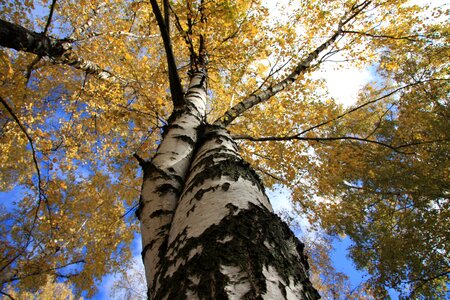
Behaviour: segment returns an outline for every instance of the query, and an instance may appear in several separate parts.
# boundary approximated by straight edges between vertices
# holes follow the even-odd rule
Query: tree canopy
[[[0,208],[1,293],[8,294],[9,290],[35,291],[48,285],[50,276],[73,286],[78,291],[96,292],[94,282],[106,274],[123,270],[130,257],[129,245],[136,230],[133,214],[139,195],[141,176],[134,154],[146,159],[153,155],[179,95],[188,81],[187,71],[205,48],[208,53],[208,122],[226,126],[239,144],[242,155],[262,177],[267,188],[279,183],[291,190],[296,212],[331,235],[348,235],[353,241],[350,255],[358,267],[369,272],[366,292],[376,298],[385,297],[391,287],[403,296],[437,298],[447,294],[450,270],[449,91],[449,44],[448,5],[419,5],[412,1],[390,0],[281,1],[278,5],[257,0],[115,1],[25,0],[5,2],[1,7],[0,34],[0,160],[2,201]],[[346,67],[370,69],[373,80],[361,88],[357,102],[349,107],[340,104],[328,92],[324,80],[314,74],[321,71]],[[165,47],[152,5],[159,5],[166,21],[175,64],[167,64]],[[168,78],[167,73],[175,68],[180,77],[181,87]],[[339,78],[343,83],[353,79]]]

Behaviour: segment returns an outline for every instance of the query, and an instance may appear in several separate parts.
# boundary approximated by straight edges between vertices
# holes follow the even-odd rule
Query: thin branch
[[[1,291],[0,290],[0,294],[1,294],[9,298],[10,299],[15,300],[15,298],[14,298],[9,294],[5,292]]]
[[[26,78],[26,83],[27,85],[31,77],[31,74],[35,67],[40,61],[42,58],[42,56],[38,55],[35,58],[27,68],[27,71],[25,76]]]
[[[428,80],[407,84],[391,91],[384,95],[380,97],[357,106],[341,114],[334,118],[330,119],[304,130],[297,135],[302,135],[308,132],[328,124],[336,121],[364,107],[389,97],[398,92],[407,88],[411,87],[431,81],[440,80],[442,79],[431,79],[429,80]]]
[[[138,162],[141,167],[144,167],[147,162],[143,159],[136,153],[134,153],[133,156]]]
[[[312,62],[318,58],[319,54],[323,52],[327,48],[338,39],[338,37],[342,34],[343,26],[347,24],[366,8],[372,1],[365,1],[362,3],[355,6],[349,11],[350,15],[345,14],[342,19],[333,35],[313,51],[308,54],[306,58],[297,65],[292,72],[279,82],[268,87],[264,90],[257,93],[252,94],[234,106],[229,109],[219,118],[214,123],[214,125],[226,127],[228,125],[236,118],[249,109],[258,104],[269,100],[271,97],[284,90],[290,85],[297,80],[297,78],[311,67]]]
[[[399,151],[398,149],[415,145],[419,143],[400,145],[402,146],[397,147],[381,142],[374,140],[367,139],[353,136],[327,137],[302,137],[298,135],[284,136],[278,136],[258,137],[254,137],[247,135],[237,135],[232,138],[237,139],[246,140],[258,142],[265,141],[289,141],[293,140],[310,141],[325,142],[343,140],[351,140],[356,141],[376,144],[390,149],[396,152],[407,154],[413,154],[411,153],[407,153]],[[422,143],[429,143],[432,141],[426,141]],[[437,142],[436,140],[432,142]]]
[[[279,182],[284,182],[284,180],[277,176],[272,174],[271,173],[267,171],[262,168],[260,168],[256,167],[255,169],[266,175]]]
[[[40,274],[47,273],[52,271],[55,272],[62,269],[70,266],[73,265],[82,263],[84,264],[87,262],[83,259],[79,260],[77,260],[58,267],[49,268],[42,270],[37,271],[27,274],[22,275],[20,276],[16,276],[7,280],[3,281],[2,284],[3,284],[20,280],[33,276],[39,275]]]
[[[171,6],[170,5],[171,12],[175,19],[175,25],[179,32],[182,36],[185,42],[188,47],[190,53],[191,61],[191,67],[193,64],[193,57],[196,57],[197,55],[194,48],[192,40],[188,32],[183,29],[179,18],[177,14],[173,11]]]
[[[415,142],[403,144],[396,146],[375,140],[353,136],[324,137],[303,137],[299,134],[294,135],[286,136],[277,136],[255,137],[248,135],[233,135],[233,139],[238,140],[246,140],[255,142],[276,141],[290,141],[295,140],[306,141],[327,142],[343,140],[357,141],[361,142],[370,143],[385,147],[390,149],[398,153],[405,154],[414,154],[414,152],[406,152],[399,150],[401,149],[416,146],[444,142],[449,142],[449,140],[445,139]]]
[[[101,13],[108,10],[107,3],[108,2],[103,2],[99,4],[96,7],[91,9],[92,14],[88,17],[88,18],[81,26],[74,28],[72,32],[67,39],[67,40],[74,41],[80,40],[75,38],[78,36],[84,35],[90,37],[90,35],[87,31],[94,21]]]
[[[51,22],[55,7],[56,3],[56,0],[52,0],[51,7],[50,5],[50,10],[46,25],[42,34],[45,35],[46,35]]]
[[[87,37],[83,38],[77,39],[77,41],[84,41],[97,38],[104,36],[109,36],[118,37],[123,36],[136,39],[144,39],[142,40],[148,39],[159,38],[159,35],[156,34],[152,35],[140,35],[126,31],[110,31],[108,32],[97,32],[93,33]]]
[[[368,139],[379,129],[383,121],[383,119],[390,110],[391,112],[391,108],[395,105],[391,104],[388,109],[385,110],[382,115],[378,118],[378,122],[375,124],[375,128],[364,138]]]
[[[398,37],[387,35],[383,35],[371,34],[367,32],[362,32],[350,30],[343,30],[342,32],[345,34],[357,34],[366,36],[374,38],[395,39],[393,40],[407,40],[412,42],[416,42],[419,41],[419,40],[415,38],[425,37],[427,36],[420,35],[402,36]]]
[[[139,203],[137,203],[135,204],[123,214],[121,215],[119,219],[123,219],[126,216],[131,212],[136,209],[139,205]]]
[[[250,13],[250,10],[249,10],[246,15],[243,19],[238,25],[235,31],[228,36],[221,40],[219,45],[220,45],[236,37],[240,31],[241,31],[242,27],[247,20]],[[218,46],[216,46],[215,50]]]
[[[292,58],[289,58],[288,60],[279,67],[276,70],[275,68],[278,63],[278,60],[271,68],[267,76],[263,81],[258,87],[257,89],[252,92],[252,94],[254,94],[263,88],[264,85],[268,82],[270,78],[282,70],[288,64],[291,62]]]
[[[167,61],[169,74],[169,78],[170,88],[172,96],[172,100],[175,107],[179,107],[183,105],[184,101],[183,91],[177,69],[175,59],[173,52],[171,43],[170,34],[164,20],[159,7],[156,0],[150,0],[153,12],[156,18],[160,31],[163,41],[166,54]]]
[[[413,298],[413,297],[420,288],[429,282],[442,277],[448,277],[450,273],[450,269],[439,274],[425,278],[420,278],[407,281],[408,284],[415,282],[420,282],[422,283],[415,287],[414,288],[410,294],[409,297]]]
[[[170,32],[170,5],[168,0],[163,0],[164,19],[164,21],[166,26],[167,32],[171,33]]]
[[[0,101],[5,108],[12,117],[26,137],[30,146],[32,153],[33,162],[37,173],[37,178],[38,182],[37,186],[38,192],[38,201],[35,214],[33,220],[29,233],[28,240],[26,244],[27,245],[29,244],[32,232],[36,224],[38,217],[39,210],[42,202],[44,202],[49,215],[50,227],[53,228],[53,224],[51,211],[50,206],[42,187],[42,178],[40,169],[39,164],[37,158],[37,153],[32,139],[23,125],[17,116],[12,109],[4,99],[0,96]],[[25,252],[21,251],[18,255],[2,268],[3,269],[5,268],[21,255]]]
[[[32,155],[35,168],[36,168],[38,180],[38,184],[39,202],[42,200],[43,191],[42,190],[41,173],[37,159],[36,151],[33,140],[27,132],[26,128],[23,125],[17,116],[13,111],[12,109],[5,100],[1,97],[0,96],[0,101],[5,108],[9,113],[15,121],[21,130],[25,135],[28,141],[32,151]]]

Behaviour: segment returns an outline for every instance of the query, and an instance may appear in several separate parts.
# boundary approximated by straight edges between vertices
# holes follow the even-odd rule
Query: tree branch
[[[415,286],[411,293],[410,292],[409,297],[413,298],[413,297],[421,287],[425,285],[426,283],[442,277],[448,277],[450,273],[450,270],[446,270],[441,273],[431,276],[424,278],[419,278],[408,281],[405,283],[410,284],[415,282],[419,282],[421,283],[417,286]]]
[[[169,74],[169,78],[170,88],[172,96],[172,100],[175,107],[179,107],[184,104],[184,100],[183,91],[177,69],[174,55],[172,49],[171,41],[169,32],[162,15],[159,7],[156,0],[150,0],[153,12],[156,18],[160,31],[163,41],[166,54],[167,61]]]
[[[258,142],[263,141],[289,141],[293,140],[310,141],[325,142],[343,140],[350,140],[363,142],[376,144],[390,149],[396,152],[404,154],[414,154],[400,151],[399,149],[416,145],[442,141],[427,141],[414,143],[395,146],[374,140],[352,136],[328,137],[302,137],[298,135],[284,136],[253,137],[248,135],[236,135],[232,137],[237,140],[246,140]]]
[[[10,299],[15,300],[15,298],[14,298],[9,294],[0,290],[0,294],[1,294],[9,298]]]
[[[51,7],[50,5],[50,10],[46,25],[42,34],[43,35],[45,36],[47,33],[49,27],[51,23],[52,18],[56,3],[56,0],[52,0]]]
[[[21,280],[28,277],[34,276],[45,273],[51,272],[55,272],[62,269],[70,266],[73,265],[82,263],[85,264],[86,262],[83,258],[79,260],[73,261],[58,267],[47,268],[47,269],[36,271],[31,273],[13,277],[8,279],[1,282],[3,284],[16,281]],[[63,277],[64,277],[64,275],[60,274],[57,275]]]
[[[449,79],[430,79],[428,80],[420,81],[405,85],[393,90],[382,96],[373,100],[366,102],[343,113],[334,118],[327,120],[302,131],[298,134],[282,136],[254,137],[247,135],[236,135],[232,137],[235,139],[247,140],[256,142],[269,141],[287,141],[292,140],[315,141],[325,141],[348,140],[354,140],[364,142],[377,144],[388,148],[396,152],[406,154],[413,154],[401,151],[399,149],[415,146],[440,142],[449,142],[445,139],[439,140],[413,142],[396,146],[391,145],[374,140],[369,139],[373,132],[364,138],[351,136],[333,137],[304,137],[303,135],[313,130],[338,120],[366,106],[386,98],[404,89],[426,83],[432,81],[439,81],[443,80],[446,81]]]
[[[358,6],[354,6],[350,12],[350,16],[345,15],[339,24],[337,29],[331,37],[313,51],[308,54],[306,58],[299,63],[289,75],[277,83],[270,86],[264,90],[257,93],[252,94],[242,101],[225,112],[224,115],[217,119],[213,124],[216,125],[225,127],[231,123],[236,118],[244,112],[258,104],[268,100],[273,96],[287,88],[290,85],[303,73],[310,68],[312,62],[318,57],[320,53],[332,44],[342,34],[343,26],[349,22],[354,18],[372,2],[370,1],[365,1]]]
[[[349,30],[345,30],[341,32],[345,34],[357,34],[366,36],[374,38],[395,39],[393,40],[406,40],[414,42],[415,42],[419,41],[415,38],[423,37],[427,37],[422,35],[404,36],[398,37],[387,35],[383,35],[371,34],[367,32],[362,32]]]
[[[207,53],[205,37],[203,33],[202,32],[199,36],[199,42],[198,59],[196,67],[198,69],[202,69],[206,72],[206,66],[208,63],[208,57]],[[205,4],[204,0],[200,0],[200,6],[198,10],[198,11],[200,15],[200,21],[203,25],[207,22],[207,18],[204,12],[205,8]]]
[[[38,201],[32,224],[30,230],[27,241],[26,246],[30,243],[32,232],[36,224],[38,217],[39,210],[42,202],[44,202],[48,213],[50,223],[50,227],[52,230],[53,226],[52,215],[49,203],[43,190],[42,185],[42,178],[40,168],[37,159],[37,155],[35,147],[32,139],[23,125],[17,116],[12,109],[4,99],[0,96],[0,101],[5,108],[12,117],[26,137],[30,146],[32,153],[33,162],[37,173],[37,178],[38,182],[37,186],[38,192]],[[24,253],[24,251],[21,251],[11,260],[4,266],[3,265],[2,270],[15,261],[18,257]],[[50,235],[52,235],[52,231],[50,231]]]
[[[170,34],[170,5],[168,0],[163,0],[164,19],[164,24],[165,22],[167,32]]]
[[[334,118],[330,119],[304,130],[297,135],[302,135],[308,132],[330,123],[338,120],[366,106],[374,103],[384,99],[404,89],[411,87],[431,81],[437,81],[442,79],[431,79],[429,80],[419,81],[405,85],[393,90],[382,96],[373,100],[366,102],[351,109],[341,114]]]
[[[190,62],[191,68],[192,68],[194,57],[198,56],[197,55],[194,48],[192,40],[189,33],[184,30],[183,29],[179,18],[177,14],[172,10],[172,15],[174,16],[175,20],[175,25],[180,34],[182,35],[185,42],[188,47],[190,53],[191,63]]]
[[[71,43],[64,39],[55,39],[35,32],[27,29],[19,25],[8,22],[0,19],[0,46],[35,54],[42,57],[47,57],[51,59],[53,63],[68,65],[85,72],[88,74],[93,74],[98,78],[106,81],[115,83],[128,84],[128,82],[122,78],[102,68],[93,62],[82,58],[76,55],[71,49]]]
[[[5,108],[15,121],[19,127],[26,137],[30,146],[32,153],[33,162],[37,172],[38,184],[39,203],[42,199],[43,192],[42,189],[42,183],[41,174],[39,166],[37,159],[36,150],[34,146],[33,140],[31,138],[26,129],[6,101],[1,97],[0,96],[0,101]]]

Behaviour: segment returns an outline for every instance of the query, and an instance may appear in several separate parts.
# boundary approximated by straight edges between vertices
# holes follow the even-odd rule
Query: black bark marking
[[[225,176],[233,181],[237,181],[241,177],[246,180],[251,181],[253,185],[257,185],[260,190],[265,194],[265,190],[258,175],[256,173],[250,166],[250,165],[240,158],[232,157],[226,160],[220,161],[216,163],[213,162],[213,156],[208,156],[210,157],[205,158],[203,163],[205,167],[203,170],[196,174],[192,180],[188,184],[187,182],[188,187],[185,191],[185,193],[192,192],[193,188],[203,184],[205,180],[217,178],[221,178]]]
[[[239,153],[234,150],[232,150],[225,146],[221,145],[221,146],[205,151],[199,155],[198,155],[195,157],[196,161],[196,165],[205,157],[210,155],[213,153],[227,153],[235,156],[236,157],[240,157]],[[195,166],[194,166],[190,168],[195,168]]]
[[[173,137],[184,142],[188,143],[191,147],[195,147],[195,142],[190,136],[184,135],[177,135]]]
[[[230,183],[226,182],[228,183],[224,183],[222,186],[222,190],[224,191],[228,191],[230,186]]]
[[[151,212],[150,218],[161,217],[159,216],[168,215],[172,215],[174,212],[172,210],[168,210],[158,209],[160,210],[155,210],[152,214]]]
[[[162,130],[166,132],[166,131],[170,131],[172,129],[183,129],[185,128],[180,125],[175,123],[170,123],[172,124],[164,125],[162,128]]]
[[[286,299],[287,298],[287,294],[285,285],[280,282],[279,282],[278,286],[282,293],[284,298]]]
[[[199,116],[199,112],[195,106],[189,104],[185,105],[182,109],[175,109],[170,116],[167,121],[169,127],[175,125],[178,118],[185,115],[189,115],[193,117],[198,121],[202,121],[201,117]],[[163,138],[165,136],[164,132],[163,134]]]
[[[200,82],[200,83],[196,85],[191,86],[189,89],[189,90],[194,89],[196,88],[204,90],[203,89],[205,88],[203,87],[206,80],[206,76],[204,75],[203,74]]]
[[[157,240],[153,240],[151,241],[143,247],[143,250],[141,252],[142,259],[144,260],[145,256],[147,251],[151,250],[151,249],[156,241]]]
[[[185,97],[191,97],[200,98],[201,100],[202,95],[203,94],[198,91],[193,90],[189,90],[185,95]]]
[[[229,209],[230,213],[233,214],[238,211],[239,208],[235,205],[231,203],[227,203],[225,207]]]
[[[213,151],[217,149],[213,149],[208,151],[208,155],[204,155],[200,156],[203,158],[198,159],[195,163],[191,168],[191,172],[195,170],[204,166],[210,166],[214,164],[214,159],[218,159],[221,158],[224,160],[241,160],[241,158],[235,153],[236,152],[219,150],[215,151]]]
[[[168,174],[163,170],[157,167],[152,163],[151,162],[147,162],[143,168],[144,176],[144,181],[147,179],[153,180],[159,178],[166,180],[171,180],[172,178],[171,174]]]
[[[196,200],[200,201],[204,194],[208,192],[217,190],[220,186],[221,185],[218,185],[204,189],[199,189],[196,193],[194,197]],[[192,202],[193,199],[192,198],[190,202]]]
[[[155,192],[158,193],[159,196],[163,196],[168,193],[172,193],[176,195],[179,195],[180,193],[178,189],[171,184],[169,183],[164,183],[155,188]]]
[[[161,274],[165,279],[160,281],[161,287],[152,295],[153,299],[186,299],[185,290],[190,289],[195,291],[200,299],[228,299],[225,291],[229,278],[220,272],[220,266],[238,266],[255,286],[245,295],[244,299],[259,299],[268,290],[262,268],[270,266],[274,267],[284,282],[289,285],[292,279],[294,284],[303,283],[302,295],[304,299],[316,299],[320,297],[309,281],[307,272],[309,268],[306,256],[303,252],[303,245],[280,218],[265,208],[249,203],[249,208],[235,213],[236,206],[229,204],[230,212],[220,223],[209,227],[198,237],[186,239],[186,232],[181,233],[169,247],[175,249],[177,255],[171,260],[167,259],[162,263]],[[186,262],[179,267],[172,276],[165,276],[170,266],[180,259]],[[199,247],[203,248],[201,252],[196,254],[188,261],[190,252]],[[191,276],[198,277],[199,283],[195,284],[187,278]],[[269,249],[264,245],[268,242],[274,245],[274,249]],[[280,287],[282,294],[286,292],[284,287]],[[292,251],[292,243],[297,251]]]

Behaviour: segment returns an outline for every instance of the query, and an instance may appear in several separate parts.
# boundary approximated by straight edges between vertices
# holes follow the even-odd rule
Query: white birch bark
[[[152,299],[318,299],[318,295],[309,282],[307,271],[308,267],[302,245],[288,228],[273,212],[263,187],[256,174],[239,156],[237,147],[226,130],[217,126],[206,125],[199,135],[198,145],[169,231],[167,252],[158,271],[160,279],[152,294]]]
[[[142,255],[144,263],[147,283],[149,291],[155,290],[156,283],[158,280],[157,276],[160,265],[160,258],[164,255],[167,241],[167,236],[180,193],[183,186],[186,173],[189,167],[197,137],[198,128],[205,114],[206,91],[204,81],[204,74],[197,73],[192,76],[191,81],[186,97],[186,104],[184,108],[174,112],[163,139],[152,161],[143,164],[144,176],[141,194],[140,205],[136,213],[140,220],[143,250]]]

